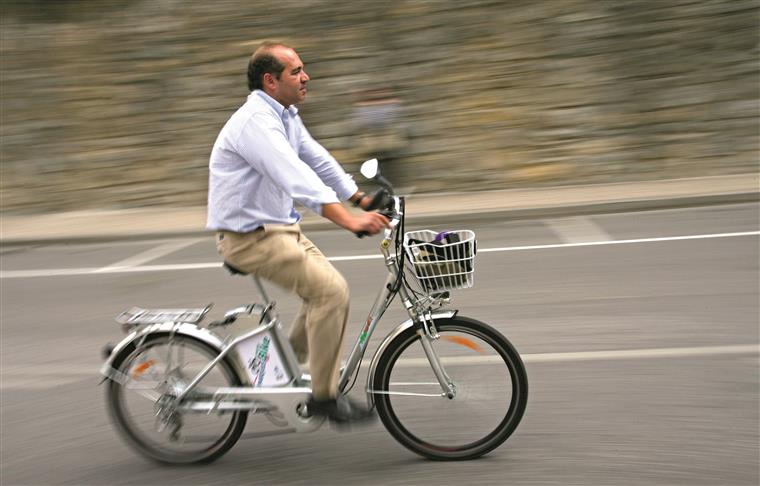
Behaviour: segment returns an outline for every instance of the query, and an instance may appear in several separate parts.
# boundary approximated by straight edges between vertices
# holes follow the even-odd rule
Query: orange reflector
[[[152,366],[156,363],[155,360],[151,359],[149,360],[144,362],[139,365],[134,369],[133,374],[133,378],[136,379],[138,378],[146,371]]]
[[[469,339],[463,337],[457,336],[441,336],[441,339],[455,343],[469,348],[481,354],[485,354],[484,350],[477,344]]]

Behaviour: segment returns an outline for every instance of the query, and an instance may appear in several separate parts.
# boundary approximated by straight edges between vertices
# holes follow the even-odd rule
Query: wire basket
[[[449,231],[440,233],[428,230],[405,232],[403,245],[405,251],[414,270],[414,273],[422,288],[427,292],[469,288],[473,286],[474,270],[474,259],[476,251],[476,242],[474,232],[467,230]]]

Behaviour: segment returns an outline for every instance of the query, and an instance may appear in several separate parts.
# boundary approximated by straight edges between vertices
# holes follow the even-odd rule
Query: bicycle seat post
[[[261,296],[264,301],[265,305],[268,305],[272,303],[272,302],[269,298],[261,281],[256,275],[252,275],[252,277]]]

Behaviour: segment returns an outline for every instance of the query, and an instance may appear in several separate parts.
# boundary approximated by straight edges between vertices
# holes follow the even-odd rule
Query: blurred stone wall
[[[363,123],[371,116],[386,116],[393,128],[378,137],[395,138],[386,167],[399,185],[420,191],[469,190],[667,178],[758,171],[760,65],[758,0],[407,0],[334,2],[327,0],[219,0],[212,2],[169,0],[2,0],[0,195],[4,212],[205,204],[208,154],[219,129],[247,94],[245,72],[248,56],[262,39],[288,42],[298,50],[311,77],[309,97],[300,110],[311,132],[353,173],[374,142]]]

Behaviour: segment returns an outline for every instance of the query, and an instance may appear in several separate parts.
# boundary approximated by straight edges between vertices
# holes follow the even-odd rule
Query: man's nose
[[[304,71],[302,71],[302,77],[301,82],[306,82],[310,80],[310,78],[308,74]]]

